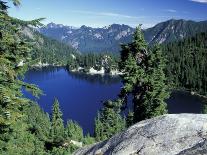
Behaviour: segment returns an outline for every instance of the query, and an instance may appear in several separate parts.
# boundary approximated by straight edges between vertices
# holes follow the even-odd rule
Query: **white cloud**
[[[207,3],[207,0],[189,0],[191,1],[201,3]]]
[[[168,9],[164,10],[164,11],[172,13],[176,13],[177,11],[178,10],[171,9]]]
[[[133,16],[123,14],[108,12],[97,12],[89,11],[85,11],[73,10],[75,11],[70,11],[74,13],[85,14],[93,15],[100,16],[104,16],[111,17],[124,18],[133,19],[137,19],[144,18],[144,16],[139,17]]]

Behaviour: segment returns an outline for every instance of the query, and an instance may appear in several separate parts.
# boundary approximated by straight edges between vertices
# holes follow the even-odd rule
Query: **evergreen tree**
[[[63,141],[64,135],[64,126],[62,118],[62,113],[60,109],[58,100],[56,99],[55,98],[53,105],[52,113],[51,128],[51,137],[52,137],[54,142],[58,142],[58,143],[62,141]]]
[[[164,70],[166,66],[166,61],[160,48],[159,45],[155,45],[151,51],[149,55],[148,61],[147,76],[147,82],[148,88],[145,96],[146,100],[145,99],[146,104],[145,104],[147,109],[146,114],[147,112],[147,118],[149,118],[165,114],[167,113],[167,105],[165,102],[165,100],[169,97],[169,93],[166,76],[165,75]]]
[[[22,81],[22,76],[25,72],[27,68],[31,53],[30,54],[32,45],[28,40],[24,39],[20,30],[24,26],[31,25],[36,26],[39,24],[39,20],[29,21],[28,22],[19,20],[8,16],[7,11],[8,7],[6,2],[0,0],[0,154],[33,154],[38,146],[42,151],[39,153],[44,152],[42,142],[33,134],[29,130],[29,126],[25,120],[26,116],[25,115],[24,108],[29,105],[30,101],[22,96],[22,87],[24,87],[28,90],[30,90],[34,95],[38,96],[41,92],[35,85],[30,85]],[[19,0],[12,0],[15,6],[19,4]],[[22,66],[20,62],[24,62],[24,65]]]
[[[125,130],[125,121],[120,114],[120,101],[116,101],[114,102],[110,101],[106,101],[105,103],[104,101],[104,106],[98,115],[95,121],[95,137],[97,141],[104,140],[109,138],[115,134],[122,131],[124,128]]]
[[[84,137],[83,135],[83,131],[82,129],[77,122],[71,120],[70,119],[67,123],[65,130],[66,137],[72,139],[70,140],[80,141],[80,142],[82,141]]]
[[[32,103],[25,109],[25,113],[27,116],[26,120],[28,125],[29,125],[29,130],[34,134],[35,134],[38,139],[44,142],[49,140],[50,139],[50,135],[51,123],[50,121],[49,114],[45,113],[37,104],[38,103]]]
[[[166,105],[164,101],[168,96],[166,85],[165,76],[163,71],[165,66],[165,62],[161,52],[158,47],[151,51],[147,49],[147,45],[145,41],[141,30],[141,26],[139,26],[134,33],[134,37],[133,42],[126,45],[122,45],[121,58],[120,68],[124,73],[122,77],[124,86],[121,91],[120,96],[125,103],[127,103],[127,96],[132,93],[133,100],[134,110],[133,108],[134,116],[134,123],[139,121],[166,113]]]

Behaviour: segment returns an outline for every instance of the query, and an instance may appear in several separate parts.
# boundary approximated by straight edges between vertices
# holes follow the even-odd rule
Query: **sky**
[[[25,20],[30,20],[43,17],[46,18],[43,22],[45,24],[52,22],[58,24],[62,24],[70,26],[79,27],[83,25],[94,27],[102,27],[110,25],[115,23],[118,24],[125,24],[130,26],[135,27],[140,24],[145,28],[151,27],[160,22],[165,21],[171,19],[182,19],[200,21],[207,20],[207,0],[22,0],[21,6],[17,8],[11,5],[10,4],[9,15],[14,17]]]

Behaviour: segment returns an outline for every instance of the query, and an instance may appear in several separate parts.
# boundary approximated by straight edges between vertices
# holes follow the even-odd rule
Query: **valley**
[[[72,1],[64,0],[60,1],[38,0],[34,1],[16,0],[0,0],[0,155],[101,155],[130,155],[134,154],[147,155],[184,155],[207,154],[207,128],[206,124],[207,116],[207,17],[207,0],[170,0],[166,2],[161,0],[137,1],[114,1],[108,0],[102,1],[88,0],[84,2],[80,0]]]

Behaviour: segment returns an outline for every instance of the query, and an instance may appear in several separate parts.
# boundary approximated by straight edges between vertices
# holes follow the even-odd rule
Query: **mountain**
[[[66,43],[73,46],[75,48],[82,52],[98,52],[117,51],[121,48],[119,48],[119,44],[122,43],[129,42],[134,31],[134,29],[126,25],[122,25],[114,24],[107,27],[99,28],[94,28],[88,27],[84,25],[79,28],[69,27],[70,26],[65,26],[58,24],[51,23],[46,26],[39,29],[39,31],[43,34],[47,36]]]
[[[151,44],[158,43],[164,43],[181,40],[182,39],[184,38],[193,36],[198,33],[203,32],[207,32],[207,21],[203,21],[199,22],[182,20],[172,20],[174,19],[164,22],[160,23],[151,28],[144,30],[144,35],[147,42]]]
[[[118,52],[120,49],[120,43],[127,43],[132,40],[132,36],[135,30],[136,29],[126,25],[113,24],[106,27],[100,28],[96,28],[88,27],[84,25],[79,28],[69,26],[65,26],[61,24],[51,23],[39,29],[39,32],[47,36],[60,41],[66,43],[70,45],[76,49],[82,52]],[[176,20],[172,19],[165,22],[160,23],[151,28],[143,30],[144,35],[146,40],[149,44],[160,43],[165,43],[173,41],[182,39],[186,37],[192,36],[197,33],[207,31],[207,21],[195,22],[196,21]]]
[[[71,54],[74,55],[78,54],[76,50],[72,47],[62,42],[60,42],[54,39],[49,38],[39,33],[39,32],[32,28],[28,27],[24,27],[22,30],[23,35],[24,33],[25,38],[34,43],[35,45],[32,52],[32,59],[45,64],[54,64],[59,65],[66,64],[68,59],[68,56],[69,58]]]

